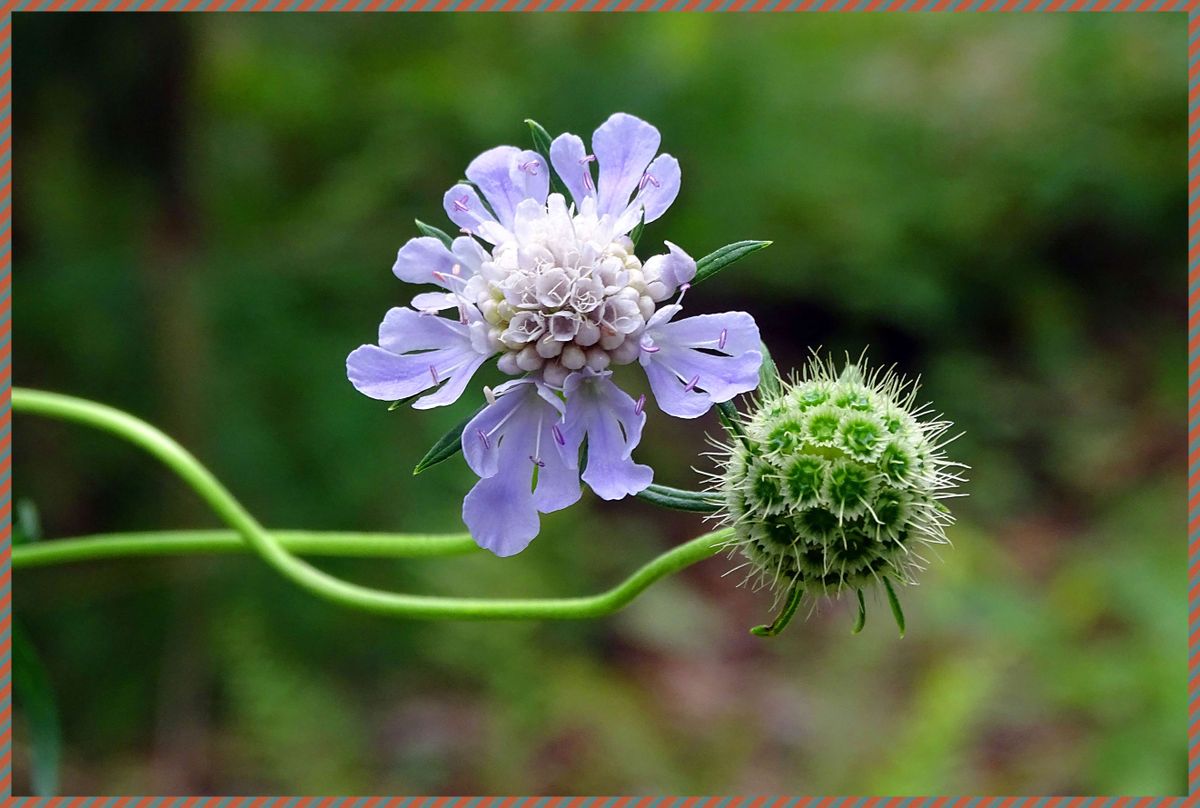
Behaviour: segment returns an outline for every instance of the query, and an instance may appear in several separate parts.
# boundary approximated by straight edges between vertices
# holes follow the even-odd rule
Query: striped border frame
[[[4,808],[1161,808],[1192,808],[1200,803],[1200,539],[1200,0],[883,0],[17,0],[0,6],[0,784]],[[541,797],[412,797],[408,798],[294,797],[73,797],[40,798],[12,796],[11,537],[12,495],[11,459],[12,71],[12,12],[36,11],[385,11],[853,11],[1186,12],[1188,16],[1188,217],[1188,418],[1189,422],[1188,497],[1189,652],[1188,795],[1171,797],[708,797]]]

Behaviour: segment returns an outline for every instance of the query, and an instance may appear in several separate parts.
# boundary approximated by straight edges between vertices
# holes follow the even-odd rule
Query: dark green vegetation
[[[953,453],[974,468],[949,551],[903,596],[909,634],[898,640],[882,595],[871,595],[864,632],[852,637],[853,595],[764,642],[745,628],[771,619],[770,598],[735,589],[719,558],[657,585],[619,616],[587,623],[466,625],[398,622],[339,610],[304,595],[247,556],[115,561],[18,573],[15,608],[58,694],[65,793],[805,792],[810,793],[1181,793],[1185,774],[1184,433],[1185,20],[1181,17],[908,17],[170,17],[18,15],[14,22],[16,383],[94,398],[142,415],[185,442],[269,527],[454,532],[470,475],[459,457],[412,476],[428,447],[481,403],[476,396],[437,412],[394,411],[358,395],[344,379],[343,360],[409,292],[388,271],[415,218],[446,229],[440,197],[485,146],[530,142],[525,119],[585,134],[617,108],[652,120],[683,165],[683,190],[671,211],[641,236],[644,256],[669,239],[698,257],[740,238],[775,242],[688,293],[689,312],[751,310],[785,374],[818,345],[923,376],[925,395],[967,432]],[[376,586],[463,595],[557,595],[599,591],[653,555],[706,529],[699,516],[592,498],[543,520],[543,535],[518,558],[320,562],[328,569]],[[43,421],[16,423],[16,497],[37,503],[43,538],[217,523],[153,461],[106,437]],[[702,431],[721,434],[715,413],[697,423],[670,420],[653,409],[639,455],[665,484],[694,489]],[[16,792],[29,791],[27,714],[18,712]]]

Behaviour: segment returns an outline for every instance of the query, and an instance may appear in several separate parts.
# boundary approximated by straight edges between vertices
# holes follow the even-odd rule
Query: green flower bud
[[[866,615],[860,590],[878,582],[884,584],[898,622],[903,620],[889,580],[909,585],[928,562],[923,553],[929,545],[948,544],[945,531],[954,519],[941,501],[953,495],[966,467],[945,458],[950,422],[915,404],[918,386],[889,370],[866,371],[860,362],[848,361],[839,373],[832,362],[813,359],[796,379],[781,385],[780,392],[760,399],[740,424],[745,437],[722,446],[722,474],[716,478],[716,490],[725,505],[723,515],[735,533],[730,545],[745,557],[746,582],[787,594],[785,612],[774,626],[757,629],[756,634],[775,634],[804,595],[837,597],[847,590],[859,592],[859,629]]]

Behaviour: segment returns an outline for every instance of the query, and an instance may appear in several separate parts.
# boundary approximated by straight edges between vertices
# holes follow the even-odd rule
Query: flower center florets
[[[659,278],[651,278],[634,252],[634,245],[626,235],[614,233],[612,218],[596,216],[594,200],[586,199],[579,212],[567,207],[562,195],[551,194],[545,206],[524,202],[517,210],[512,237],[498,242],[477,276],[467,283],[463,293],[478,306],[489,328],[488,337],[502,353],[497,366],[510,375],[539,372],[546,383],[559,388],[571,372],[587,367],[599,372],[612,364],[632,363],[640,352],[639,339],[664,287]]]

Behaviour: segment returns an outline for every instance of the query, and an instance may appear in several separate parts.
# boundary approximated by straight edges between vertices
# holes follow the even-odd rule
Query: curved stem
[[[12,548],[13,568],[30,568],[113,558],[236,553],[252,550],[240,534],[232,530],[181,530],[104,534],[18,545]],[[468,534],[427,535],[281,530],[271,530],[272,537],[291,553],[311,556],[416,558],[467,554],[480,550]]]
[[[653,559],[620,584],[604,592],[591,596],[557,599],[466,599],[393,593],[346,582],[328,574],[293,556],[271,533],[267,532],[198,459],[160,430],[124,412],[102,404],[59,394],[12,388],[12,409],[83,424],[121,437],[143,448],[180,476],[268,564],[301,588],[335,603],[380,614],[427,619],[570,619],[602,616],[623,607],[656,580],[715,554],[728,533],[727,529],[700,536]]]

